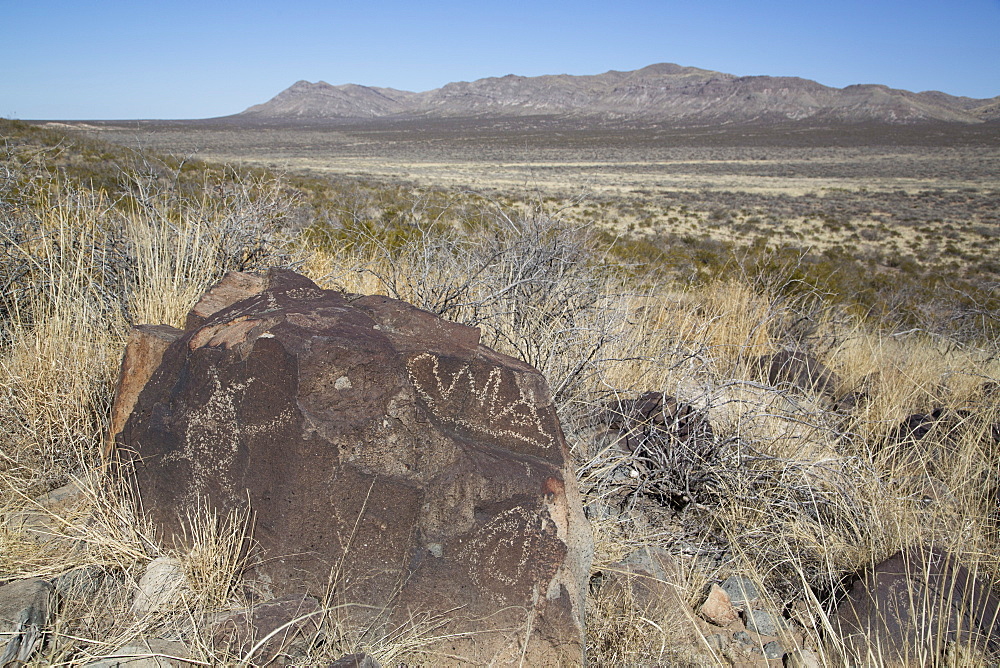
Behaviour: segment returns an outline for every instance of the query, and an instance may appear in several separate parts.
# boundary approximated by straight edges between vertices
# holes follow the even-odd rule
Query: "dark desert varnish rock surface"
[[[479,345],[479,330],[449,322],[402,302],[380,296],[358,297],[322,289],[291,271],[273,271],[260,281],[241,273],[228,276],[193,311],[186,330],[167,348],[116,441],[120,455],[134,462],[134,481],[145,510],[169,541],[182,538],[181,518],[201,507],[253,513],[256,543],[249,576],[276,597],[307,593],[339,608],[349,623],[370,625],[377,633],[442,615],[449,619],[434,635],[456,634],[431,647],[436,662],[518,662],[541,666],[581,661],[583,648],[583,604],[592,546],[563,436],[543,377],[531,367]]]
[[[940,548],[915,547],[903,552],[898,552],[859,575],[831,618],[831,623],[842,638],[849,663],[864,663],[874,657],[887,664],[908,663],[943,652],[948,643],[968,644],[993,653],[1000,647],[1000,635],[997,624],[1000,619],[1000,602],[987,577],[979,577],[951,555]]]

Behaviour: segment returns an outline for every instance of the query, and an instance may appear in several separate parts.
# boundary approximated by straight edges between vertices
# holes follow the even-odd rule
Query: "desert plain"
[[[118,144],[209,161],[265,168],[278,172],[471,193],[515,202],[633,238],[705,240],[801,249],[802,253],[842,252],[886,267],[908,260],[938,274],[1000,279],[1000,162],[1000,135],[996,123],[888,125],[729,125],[682,127],[530,117],[507,119],[427,119],[311,122],[298,125],[230,120],[57,123]]]

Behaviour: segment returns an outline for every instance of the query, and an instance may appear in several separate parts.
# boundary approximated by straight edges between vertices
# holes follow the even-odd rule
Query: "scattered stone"
[[[138,589],[133,600],[131,608],[133,613],[140,616],[170,608],[176,601],[176,597],[186,586],[186,580],[179,560],[172,557],[162,556],[154,559],[148,565],[138,584]]]
[[[733,640],[741,643],[747,645],[754,645],[756,644],[754,640],[746,631],[741,630],[733,633]]]
[[[743,607],[751,604],[759,600],[761,595],[757,585],[747,578],[739,575],[729,576],[722,584],[721,587],[729,597],[732,604],[737,607]]]
[[[841,412],[848,412],[853,411],[866,404],[870,401],[870,397],[868,393],[861,389],[854,389],[843,394],[833,402],[832,406],[833,410]]]
[[[732,604],[728,594],[722,588],[715,584],[712,584],[706,599],[699,608],[699,612],[703,618],[715,625],[725,627],[739,619],[739,616]]]
[[[940,665],[951,667],[982,666],[990,666],[990,668],[996,668],[997,664],[995,653],[991,660],[982,649],[965,644],[960,644],[953,642],[948,642],[940,654]]]
[[[764,657],[759,647],[752,647],[737,645],[733,645],[724,654],[727,660],[728,664],[735,668],[770,668],[771,662]]]
[[[20,532],[37,543],[69,549],[82,548],[83,542],[65,535],[65,531],[67,518],[80,511],[87,503],[87,495],[85,489],[86,480],[73,480],[65,485],[50,491],[33,499],[30,506],[12,514],[6,519],[5,524],[12,531]]]
[[[889,445],[894,446],[889,454],[899,462],[917,464],[922,471],[934,473],[938,463],[950,453],[954,454],[960,446],[961,440],[971,433],[977,439],[994,446],[1000,446],[1000,423],[985,423],[983,414],[967,410],[936,407],[929,413],[918,413],[909,416],[896,427],[889,440]]]
[[[617,565],[628,569],[632,572],[655,578],[661,581],[681,582],[683,578],[680,568],[675,557],[665,550],[651,545],[647,545],[639,548],[631,553],[624,559],[620,561]]]
[[[704,639],[710,648],[716,651],[724,650],[729,644],[729,637],[725,634],[716,633],[708,636]]]
[[[785,652],[784,648],[781,643],[775,640],[771,640],[763,645],[762,650],[764,657],[770,660],[780,659],[784,656]]]
[[[962,418],[966,417],[941,407],[936,407],[929,413],[919,413],[908,416],[895,430],[894,439],[897,443],[918,441],[923,439],[932,431],[941,429],[943,437],[950,437],[957,429]]]
[[[760,357],[753,363],[766,375],[769,385],[776,386],[787,385],[802,391],[818,393],[833,399],[840,384],[839,378],[812,354],[801,351],[784,350],[773,354]]]
[[[227,651],[254,665],[267,665],[284,663],[284,659],[302,655],[319,636],[322,608],[317,600],[308,596],[297,596],[268,601],[248,609],[224,614],[213,623],[212,634],[216,648],[223,648]]]
[[[399,301],[380,296],[348,298],[289,271],[271,271],[241,302],[241,291],[209,290],[213,305],[193,311],[190,328],[167,348],[160,364],[142,390],[115,444],[134,462],[134,482],[147,512],[167,542],[184,539],[179,521],[199,503],[210,511],[253,513],[258,547],[246,575],[275,598],[306,594],[323,598],[333,572],[339,600],[352,604],[350,622],[373,633],[394,631],[420,616],[462,610],[440,633],[441,651],[455,662],[575,663],[582,659],[584,605],[593,545],[566,445],[544,378],[535,369],[480,345],[478,329],[449,322]]]
[[[992,650],[1000,649],[1000,630],[997,626],[1000,604],[989,583],[976,577],[953,557],[943,550],[918,547],[894,555],[860,575],[831,618],[831,624],[841,637],[850,660],[860,661],[860,657],[876,656],[884,663],[906,662],[908,658],[930,655],[947,642],[977,646]]]
[[[809,604],[805,601],[800,599],[793,602],[790,607],[788,613],[790,619],[806,629],[815,629],[817,625],[815,616]]]
[[[588,520],[594,521],[598,521],[615,517],[618,514],[608,504],[597,501],[593,501],[585,506],[585,514]]]
[[[9,583],[0,587],[0,644],[3,648],[0,658],[0,666],[6,666],[11,663],[23,664],[27,663],[36,650],[41,646],[44,632],[49,620],[54,589],[50,583],[41,579],[33,578]]]
[[[687,607],[684,598],[684,579],[679,566],[672,555],[661,549],[646,545],[632,553],[623,560],[612,565],[605,576],[604,586],[617,586],[626,583],[631,587],[634,599],[643,607],[647,608],[655,604],[660,608],[683,609]]]
[[[339,659],[330,664],[327,668],[381,668],[380,664],[370,655],[363,653],[359,653],[346,656]]]
[[[822,668],[823,664],[818,655],[813,651],[806,649],[795,649],[784,655],[784,668]]]
[[[748,630],[756,633],[762,636],[777,636],[779,632],[785,626],[782,622],[768,611],[764,610],[755,609],[747,612],[745,616],[745,625]]]
[[[195,665],[185,659],[192,659],[190,649],[182,642],[156,639],[151,639],[121,647],[111,654],[97,661],[86,664],[85,668],[184,668]]]
[[[78,567],[60,575],[51,580],[55,590],[61,597],[86,598],[96,593],[104,580],[105,572],[103,567],[90,565]]]

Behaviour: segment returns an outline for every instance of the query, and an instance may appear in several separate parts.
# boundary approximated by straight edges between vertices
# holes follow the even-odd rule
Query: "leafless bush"
[[[21,173],[17,178],[9,169],[0,182],[0,341],[9,340],[11,325],[29,326],[40,321],[70,286],[70,276],[77,295],[95,319],[113,322],[120,316],[127,324],[136,322],[137,295],[150,280],[151,264],[166,263],[155,271],[172,273],[173,288],[187,281],[214,281],[230,270],[249,270],[288,263],[288,256],[279,250],[276,235],[290,205],[273,184],[260,180],[231,181],[196,199],[159,183],[163,176],[142,162],[133,169],[120,174],[126,194],[113,199],[108,194],[54,181],[35,181]],[[196,247],[200,258],[182,256]]]
[[[607,288],[612,279],[594,259],[592,241],[586,228],[574,227],[546,215],[511,217],[500,214],[493,225],[468,229],[423,229],[396,249],[377,239],[370,239],[379,256],[368,267],[388,294],[443,316],[481,329],[483,343],[535,366],[547,376],[557,404],[565,404],[577,391],[600,352],[613,336],[611,323],[621,317],[620,305]]]
[[[631,494],[647,494],[668,505],[681,508],[691,502],[706,501],[704,495],[717,485],[716,470],[722,444],[716,439],[707,414],[660,392],[650,391],[634,399],[620,399],[608,406],[608,430],[603,440],[612,444],[620,450],[631,454],[627,461],[630,476],[636,485]]]

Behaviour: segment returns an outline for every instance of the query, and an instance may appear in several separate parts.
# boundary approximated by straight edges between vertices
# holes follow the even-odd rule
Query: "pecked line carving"
[[[407,364],[409,376],[416,391],[436,418],[444,422],[470,430],[480,436],[490,437],[498,441],[510,439],[544,450],[557,445],[556,436],[539,414],[534,392],[518,383],[513,373],[498,366],[492,366],[477,373],[468,362],[453,370],[442,368],[441,357],[427,351],[413,358]]]

